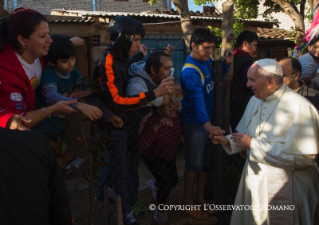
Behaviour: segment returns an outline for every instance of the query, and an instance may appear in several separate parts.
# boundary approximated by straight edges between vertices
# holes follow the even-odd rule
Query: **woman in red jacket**
[[[50,45],[52,41],[49,35],[48,21],[43,15],[36,11],[29,9],[20,9],[11,14],[10,18],[1,24],[0,31],[0,127],[14,129],[25,130],[35,125],[55,112],[60,112],[69,114],[76,111],[68,105],[75,103],[75,100],[67,101],[62,101],[50,106],[38,110],[34,110],[35,102],[35,98],[34,91],[39,85],[43,69],[45,68],[45,62],[43,56],[47,55]]]

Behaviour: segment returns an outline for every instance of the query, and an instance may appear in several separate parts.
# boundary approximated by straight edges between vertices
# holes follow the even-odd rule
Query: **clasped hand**
[[[247,150],[249,151],[252,138],[252,137],[242,133],[233,133],[231,137],[229,138],[232,139],[234,143],[235,142],[237,147],[240,148]],[[225,145],[225,146],[229,145],[229,141],[226,137],[222,135],[218,136],[214,136],[210,135],[210,140],[211,138],[212,143],[217,144]]]

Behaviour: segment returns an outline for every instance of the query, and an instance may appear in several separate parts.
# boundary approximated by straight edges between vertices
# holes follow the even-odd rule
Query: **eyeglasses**
[[[298,71],[295,71],[289,74],[283,74],[283,78],[291,75],[296,73]]]

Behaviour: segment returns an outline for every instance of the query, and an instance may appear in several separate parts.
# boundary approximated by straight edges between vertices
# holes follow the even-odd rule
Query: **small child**
[[[70,97],[74,85],[79,89],[83,89],[82,77],[78,70],[75,67],[75,48],[70,39],[62,35],[51,35],[52,42],[47,57],[49,64],[43,72],[40,86],[39,87],[36,92],[36,107],[40,109],[46,106],[52,105],[60,101],[70,100],[74,99],[75,103],[69,106],[80,111],[92,121],[96,120],[102,117],[102,112],[98,107],[83,103],[75,100],[78,100]],[[63,132],[66,122],[64,114],[58,113],[52,115],[48,115],[49,117],[37,125],[35,129],[41,130],[45,133],[58,133]]]
[[[147,181],[147,185],[151,188],[153,197],[157,200],[158,206],[165,205],[173,187],[175,187],[178,181],[178,177],[175,157],[178,143],[181,139],[182,131],[179,111],[177,111],[171,96],[168,105],[161,105],[158,112],[153,114],[146,122],[139,137],[138,146],[141,151],[142,158],[146,166],[155,178]],[[162,223],[168,220],[166,211],[158,208],[154,212],[154,217],[157,222]]]

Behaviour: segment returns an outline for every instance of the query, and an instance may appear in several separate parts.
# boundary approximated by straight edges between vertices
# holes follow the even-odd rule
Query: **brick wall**
[[[92,0],[17,0],[17,5],[25,8],[31,8],[45,14],[49,15],[52,9],[61,9],[80,10],[93,11]],[[142,0],[98,0],[99,4],[100,11],[125,12],[142,12],[150,10],[159,9],[166,9],[166,0],[159,0],[159,4],[157,5],[150,6],[149,3]],[[13,0],[8,0],[8,11],[12,12],[14,8]]]
[[[150,7],[149,3],[142,0],[129,0],[125,1],[105,0],[100,0],[100,11],[122,12],[144,12],[149,10],[160,9],[166,9],[166,0],[158,0],[160,4],[151,6]]]
[[[92,0],[17,0],[17,4],[18,8],[20,6],[26,8],[31,8],[40,12],[44,14],[50,14],[52,8],[53,9],[63,9],[61,8],[68,9],[87,10],[92,11]],[[13,0],[8,0],[8,11],[11,12],[13,11]]]

